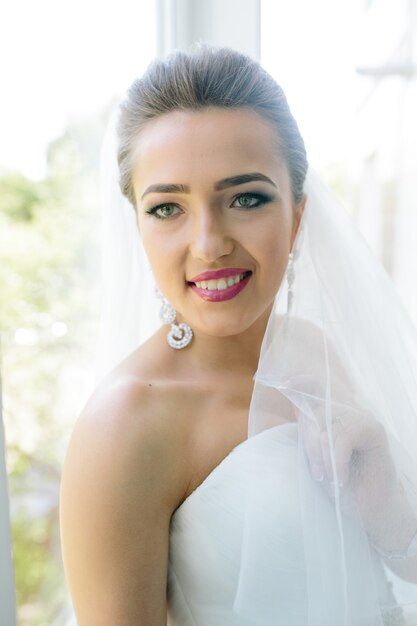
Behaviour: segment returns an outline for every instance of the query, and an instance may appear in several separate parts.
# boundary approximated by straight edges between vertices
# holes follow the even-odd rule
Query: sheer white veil
[[[287,287],[285,279],[278,291],[262,344],[249,415],[249,438],[274,427],[281,442],[286,443],[294,461],[291,480],[296,489],[287,496],[296,499],[292,520],[282,520],[282,498],[276,504],[271,497],[266,507],[262,473],[254,464],[253,478],[246,488],[241,563],[233,608],[239,616],[256,619],[256,594],[260,603],[269,603],[276,624],[280,624],[280,610],[294,611],[294,622],[312,626],[378,626],[384,624],[412,624],[417,618],[417,556],[389,559],[399,551],[405,554],[417,529],[417,333],[389,277],[344,209],[310,167],[304,187],[308,198],[294,246],[294,302],[287,312]],[[104,287],[96,366],[97,382],[159,327],[158,308],[152,275],[139,236],[133,208],[119,191],[116,155],[115,112],[104,140],[102,166],[103,270]],[[276,514],[276,540],[265,547],[270,557],[263,561],[259,533],[263,518]],[[280,558],[282,542],[289,540],[282,527],[290,523],[297,562],[303,562],[303,576],[293,563]],[[312,457],[319,459],[321,450],[325,450],[329,475],[319,482],[312,479],[310,465]],[[297,622],[300,595],[308,597],[307,615]],[[409,573],[401,577],[392,570],[400,564]],[[276,569],[271,571],[271,552],[276,551]]]
[[[116,108],[111,117],[104,138],[101,155],[100,180],[100,195],[102,242],[102,299],[96,353],[95,376],[97,382],[118,362],[154,333],[160,325],[157,300],[154,290],[153,276],[138,231],[133,207],[122,194],[118,183],[119,175],[116,152],[117,148],[117,136],[116,129],[118,113]]]

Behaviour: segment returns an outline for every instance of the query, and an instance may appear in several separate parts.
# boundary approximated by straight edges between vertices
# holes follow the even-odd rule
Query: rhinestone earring
[[[295,249],[289,253],[289,260],[286,272],[286,276],[288,285],[287,298],[287,313],[289,313],[292,308],[294,297],[293,285],[295,278],[295,272],[294,263],[296,256]]]
[[[161,292],[156,285],[155,290],[157,296],[161,301],[161,307],[159,313],[161,321],[165,324],[171,324],[171,327],[167,334],[167,341],[170,346],[175,349],[180,349],[186,347],[190,342],[193,336],[192,328],[187,324],[183,322],[175,325],[176,311]]]

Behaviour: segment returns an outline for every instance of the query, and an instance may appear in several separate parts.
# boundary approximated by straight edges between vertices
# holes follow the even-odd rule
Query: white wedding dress
[[[299,500],[297,492],[297,453],[298,425],[292,421],[263,431],[238,444],[177,509],[171,518],[168,581],[168,626],[310,626],[307,618],[307,589],[305,579],[302,533],[300,527]],[[256,565],[249,586],[246,580],[245,589],[238,589],[238,578],[242,543],[245,491],[249,481],[259,492],[261,505],[253,523],[257,525],[259,544],[248,548],[254,551]],[[341,605],[336,589],[328,588],[329,601],[323,608],[323,620],[313,626],[342,624]],[[381,598],[391,605],[395,602],[377,553],[372,550],[379,581]],[[353,585],[359,601],[367,592],[367,581],[358,560],[358,568],[350,573],[349,585]],[[385,613],[382,624],[404,624],[400,609]],[[249,609],[244,616],[234,604],[237,590]],[[347,537],[347,550],[358,550],[357,538],[354,529]],[[322,506],[332,511],[328,497],[323,491]],[[333,573],[332,550],[330,544],[328,558],[329,571]]]

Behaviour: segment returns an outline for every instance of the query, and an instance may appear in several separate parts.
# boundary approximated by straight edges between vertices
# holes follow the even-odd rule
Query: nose
[[[234,245],[233,240],[222,215],[214,209],[205,208],[196,214],[192,224],[192,230],[190,246],[190,251],[195,258],[207,263],[212,263],[222,256],[230,254],[233,250]]]

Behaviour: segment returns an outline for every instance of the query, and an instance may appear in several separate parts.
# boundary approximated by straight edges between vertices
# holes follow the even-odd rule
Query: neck
[[[254,375],[258,366],[259,359],[262,342],[273,304],[271,304],[261,317],[257,319],[254,324],[240,334],[221,337],[213,337],[196,330],[190,346],[186,348],[187,352],[187,366],[191,367],[193,371],[207,375],[211,374],[215,377],[233,376],[246,377]]]

